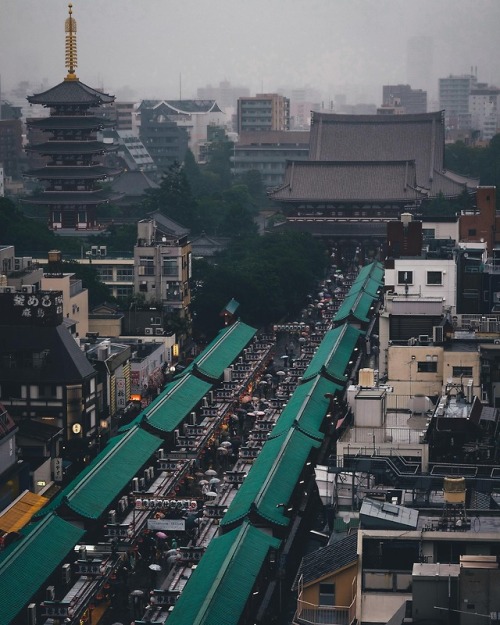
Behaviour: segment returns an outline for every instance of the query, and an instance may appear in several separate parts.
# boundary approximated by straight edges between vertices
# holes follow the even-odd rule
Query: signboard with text
[[[61,291],[39,291],[31,293],[16,292],[12,293],[0,293],[0,324],[5,325],[46,326],[54,327],[61,324],[63,320],[63,299]]]

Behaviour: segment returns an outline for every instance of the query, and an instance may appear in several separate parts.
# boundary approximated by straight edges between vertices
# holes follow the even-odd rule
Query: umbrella
[[[231,442],[226,440],[227,441],[222,441],[221,443],[221,447],[231,447]]]
[[[132,596],[138,596],[136,597],[143,596],[145,592],[139,589],[135,589],[137,590],[133,590],[130,594]]]
[[[253,417],[257,414],[256,413],[252,411],[253,412],[249,412],[245,413],[247,414],[247,416]]]
[[[221,446],[217,448],[217,452],[222,455],[224,455],[228,453],[228,451],[226,447],[223,447]],[[212,482],[212,480],[209,481]]]
[[[210,485],[214,485],[219,484],[221,480],[218,478],[212,478],[210,481]]]
[[[273,375],[269,373],[265,374],[265,376],[268,380],[271,379],[272,379]]]
[[[240,401],[242,403],[248,403],[252,401],[252,400],[251,396],[247,395],[246,395],[242,397]]]
[[[280,371],[277,372],[276,375],[281,376],[285,376],[286,374],[285,372],[280,370]]]
[[[266,413],[263,411],[256,411],[255,414],[257,416],[264,416]]]
[[[203,479],[198,482],[199,484],[199,485],[203,486],[208,484],[209,483],[208,480]]]
[[[156,533],[156,536],[160,539],[166,539],[167,537],[167,535],[163,532],[160,531]]]
[[[177,549],[171,549],[167,551],[166,554],[168,557],[175,556],[179,555],[178,554]]]
[[[216,476],[217,474],[217,472],[216,471],[212,469],[209,469],[205,471],[205,475],[208,476]]]
[[[161,571],[161,566],[158,564],[150,564],[149,567],[150,570],[155,571]]]
[[[213,491],[208,491],[208,492],[204,494],[208,497],[214,498],[217,497],[217,493]]]

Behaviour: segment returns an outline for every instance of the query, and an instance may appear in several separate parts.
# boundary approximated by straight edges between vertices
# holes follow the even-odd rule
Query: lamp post
[[[415,361],[417,356],[413,355],[412,355],[410,361],[406,364],[409,364],[409,395],[411,401],[412,393],[412,365]]]

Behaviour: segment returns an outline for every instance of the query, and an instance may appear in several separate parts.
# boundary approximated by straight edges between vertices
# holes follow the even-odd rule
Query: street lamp
[[[409,394],[411,400],[412,394],[412,365],[416,359],[416,355],[412,355],[410,361],[406,364],[409,364]]]

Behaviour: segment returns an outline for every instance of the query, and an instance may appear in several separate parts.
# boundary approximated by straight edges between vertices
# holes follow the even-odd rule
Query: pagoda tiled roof
[[[314,112],[312,116],[309,159],[316,161],[382,161],[415,160],[418,186],[429,188],[434,171],[444,171],[444,140],[445,132],[443,111],[428,113],[384,116],[380,115],[348,115]]]
[[[83,104],[82,105],[98,106],[105,103],[110,103],[114,101],[115,97],[96,90],[77,79],[78,80],[65,80],[57,85],[43,92],[26,97],[31,104],[39,104],[47,106]]]
[[[37,195],[24,198],[23,203],[37,205],[62,205],[69,204],[77,206],[83,206],[98,205],[115,201],[121,199],[121,195],[111,195],[107,192],[101,189],[93,191],[44,191]]]
[[[48,117],[27,119],[27,125],[45,130],[96,130],[113,125],[113,122],[104,118],[93,116],[50,116]]]
[[[416,180],[416,165],[414,160],[404,161],[354,162],[320,161],[294,161],[287,164],[284,183],[281,187],[270,193],[271,198],[278,201],[298,202],[303,201],[322,201],[373,202],[380,201],[411,202],[426,196],[417,189]]]
[[[118,176],[122,170],[99,165],[87,166],[89,167],[82,166],[78,167],[48,166],[28,171],[23,175],[30,177],[48,180],[51,179],[68,179],[66,180],[78,179],[82,180],[87,179],[102,179],[113,176]]]
[[[98,141],[66,141],[48,141],[43,143],[27,146],[25,150],[36,152],[45,155],[72,154],[97,154],[117,150],[119,144],[108,144]]]

